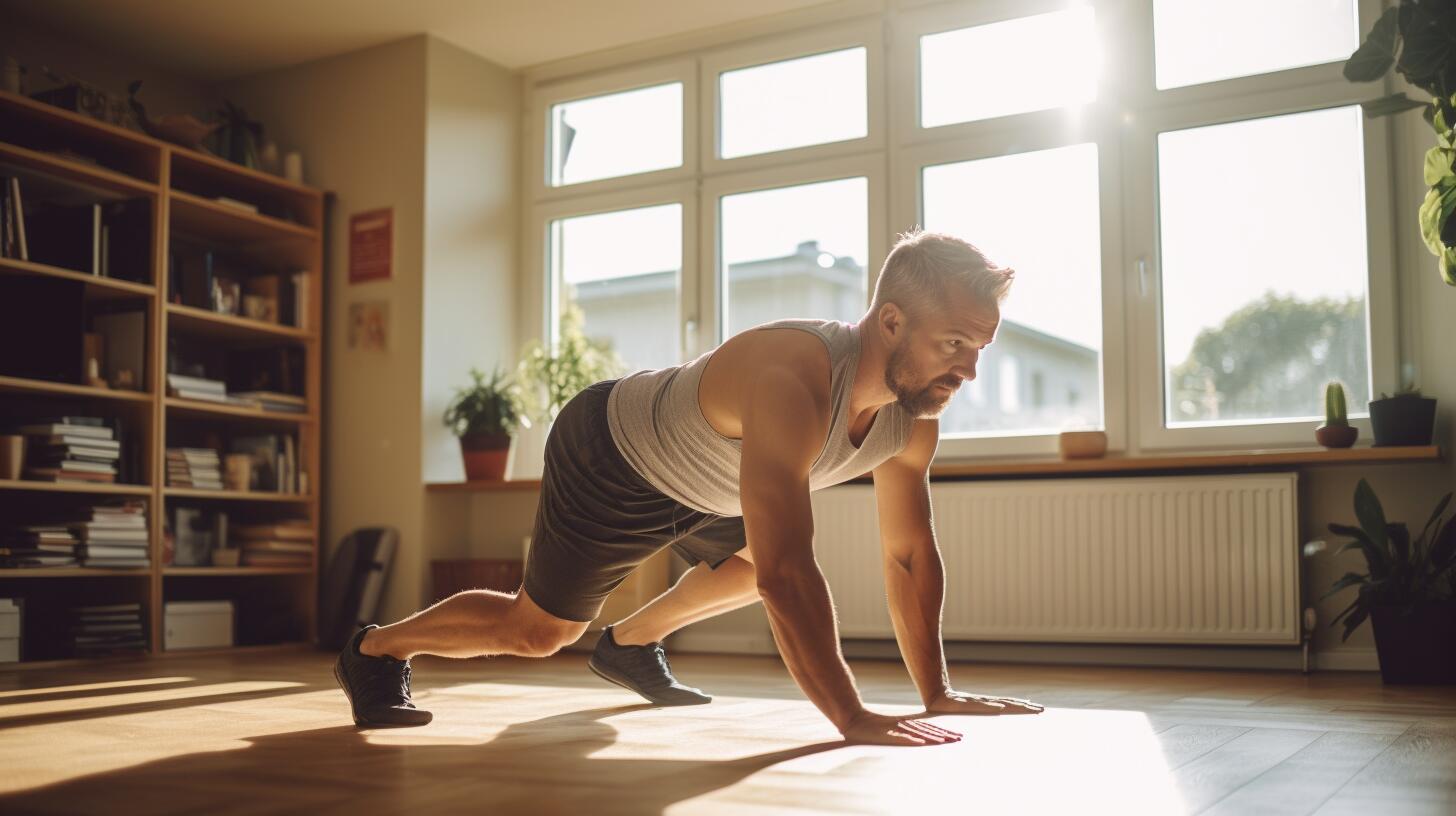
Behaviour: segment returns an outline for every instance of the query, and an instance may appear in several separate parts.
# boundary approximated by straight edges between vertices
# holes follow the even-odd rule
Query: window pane
[[[978,246],[994,262],[1016,268],[1016,278],[1002,307],[1002,323],[994,343],[983,352],[972,387],[962,387],[940,420],[942,434],[1002,434],[1057,431],[1070,427],[1102,426],[1100,359],[1102,340],[1101,299],[1101,264],[1097,145],[1081,145],[929,167],[923,170],[923,211],[926,229],[953,234]]]
[[[858,321],[867,307],[865,264],[868,256],[868,182],[862,177],[725,196],[721,200],[721,257],[720,280],[725,281],[720,341],[753,326],[783,318],[810,318]]]
[[[551,260],[555,279],[561,287],[559,305],[574,301],[584,313],[584,330],[589,337],[608,341],[630,370],[677,365],[681,360],[678,330],[680,269],[682,254],[682,208],[679,203],[562,219],[551,223]]]
[[[1089,7],[1078,7],[1062,11],[923,36],[920,42],[920,125],[926,128],[1091,102],[1096,96],[1099,60],[1093,10]]]
[[[1358,45],[1358,18],[1355,0],[1223,0],[1154,0],[1155,73],[1157,89],[1167,89],[1347,59]]]
[[[1164,366],[1168,425],[1242,423],[1323,416],[1322,387],[1329,378],[1344,381],[1351,413],[1366,405],[1370,394],[1366,307],[1367,262],[1362,133],[1358,106],[1161,133],[1158,140]]]
[[[680,82],[558,104],[552,107],[550,145],[552,186],[560,186],[682,166],[683,160],[683,87]]]
[[[867,133],[867,101],[866,48],[860,47],[726,72],[720,75],[720,157],[729,158],[865,137]]]

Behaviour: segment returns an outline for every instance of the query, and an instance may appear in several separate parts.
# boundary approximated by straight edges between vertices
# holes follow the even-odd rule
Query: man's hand
[[[961,734],[917,719],[876,714],[869,711],[862,711],[848,722],[840,731],[849,743],[900,746],[937,745],[958,742],[963,738]]]
[[[930,701],[926,708],[926,715],[971,715],[1036,714],[1044,711],[1044,706],[1022,699],[970,694],[952,690],[948,690]]]

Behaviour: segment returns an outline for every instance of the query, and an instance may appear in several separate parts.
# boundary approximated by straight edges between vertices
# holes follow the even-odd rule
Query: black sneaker
[[[588,668],[600,677],[638,694],[654,704],[666,706],[695,705],[711,702],[712,698],[697,689],[683,685],[673,676],[665,651],[659,642],[643,646],[623,646],[616,643],[612,633],[612,627],[608,625],[604,630],[588,663]]]
[[[359,650],[359,646],[368,631],[379,627],[371,624],[363,628],[351,638],[334,665],[334,676],[350,702],[355,723],[360,726],[411,726],[428,724],[432,719],[431,712],[417,709],[412,702],[410,686],[411,670],[408,660],[400,660],[387,656],[365,656]]]

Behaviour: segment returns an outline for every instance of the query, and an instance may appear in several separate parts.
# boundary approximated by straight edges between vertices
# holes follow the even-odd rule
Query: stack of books
[[[253,461],[251,490],[293,494],[307,492],[307,481],[299,466],[297,441],[292,434],[264,434],[258,435],[233,437],[229,447],[230,453],[244,453],[250,455]]]
[[[187,448],[168,448],[166,452],[167,476],[167,486],[219,490],[223,488],[221,473],[221,462],[218,450],[207,448]]]
[[[0,532],[0,568],[51,567],[77,567],[77,538],[69,526],[62,524],[21,526]]]
[[[306,519],[294,519],[265,524],[233,525],[231,535],[241,546],[241,563],[250,566],[288,566],[307,567],[311,565],[315,543],[312,527]]]
[[[302,397],[270,391],[251,391],[237,393],[230,396],[265,410],[292,413],[304,413],[308,410],[306,400]]]
[[[166,376],[170,395],[181,398],[221,403],[246,407],[256,406],[255,401],[234,396],[228,394],[226,385],[223,381],[171,373]]]
[[[121,652],[145,650],[146,638],[141,617],[141,607],[139,603],[122,603],[118,604],[94,605],[73,608],[75,657],[91,657]]]
[[[79,542],[77,553],[86,567],[109,567],[116,568],[149,566],[147,521],[144,503],[138,500],[117,504],[96,505],[85,510],[83,518],[72,526]]]
[[[116,481],[120,447],[113,428],[107,426],[103,418],[88,416],[66,416],[53,418],[19,427],[16,432],[28,438],[25,478],[35,480],[65,482],[92,482],[111,483]]]

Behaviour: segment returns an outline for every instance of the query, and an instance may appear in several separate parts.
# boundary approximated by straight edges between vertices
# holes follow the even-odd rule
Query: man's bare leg
[[[557,618],[536,605],[524,591],[512,594],[483,590],[471,590],[458,593],[401,621],[368,632],[359,647],[360,653],[371,656],[387,655],[403,661],[421,653],[460,658],[502,654],[536,657],[550,655],[581,636],[588,624]]]
[[[699,563],[681,577],[673,587],[628,617],[613,625],[613,639],[620,645],[643,645],[661,641],[669,634],[695,622],[755,603],[760,601],[753,564],[744,557],[742,551],[712,570],[704,563]]]

